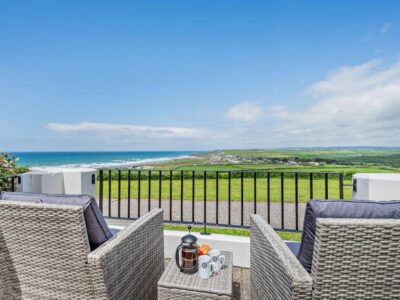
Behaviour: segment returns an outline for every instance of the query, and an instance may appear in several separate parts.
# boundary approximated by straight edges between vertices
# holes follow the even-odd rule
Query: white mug
[[[202,279],[208,279],[214,272],[214,268],[215,268],[214,264],[213,264],[210,256],[206,255],[202,255],[198,257],[199,268],[198,266],[199,277]]]
[[[212,249],[214,250],[209,251],[208,255],[210,256],[214,265],[214,272],[216,272],[216,273],[220,271],[225,261],[225,256],[221,254],[221,251],[217,249]]]

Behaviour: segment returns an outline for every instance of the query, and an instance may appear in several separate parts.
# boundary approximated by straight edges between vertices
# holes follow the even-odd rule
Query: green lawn
[[[298,192],[299,202],[307,202],[310,198],[310,184],[309,179],[301,178],[298,181]],[[287,177],[284,181],[284,200],[287,202],[295,202],[295,180]],[[279,178],[270,178],[270,197],[271,201],[281,201],[281,182]],[[254,201],[254,180],[246,177],[243,181],[243,195],[244,201]],[[261,178],[256,180],[257,192],[257,201],[267,201],[267,178]],[[338,175],[329,177],[329,198],[339,199],[339,184]],[[231,180],[231,200],[236,201],[241,201],[241,181],[238,177]],[[314,193],[312,198],[325,198],[325,181],[321,179],[314,179],[313,184]],[[219,201],[228,200],[228,179],[219,179]],[[207,179],[207,200],[215,201],[216,197],[216,179]],[[204,200],[204,179],[196,179],[195,184],[195,200]],[[192,179],[185,179],[183,182],[183,200],[192,200]],[[181,181],[177,179],[172,181],[172,199],[181,199]],[[161,183],[162,199],[170,199],[170,180],[164,179]],[[149,198],[149,180],[141,180],[140,189],[140,195],[143,200]],[[150,180],[151,190],[151,199],[159,199],[159,180]],[[138,196],[138,181],[134,180],[130,182],[131,190],[131,198],[135,200]],[[111,198],[118,198],[118,180],[111,180]],[[121,198],[128,198],[128,180],[121,180]],[[107,198],[109,194],[108,185],[108,179],[103,182],[103,197]],[[351,199],[351,187],[344,187],[344,199]],[[345,180],[344,184],[350,184],[351,180]]]
[[[285,172],[284,193],[284,200],[288,202],[295,202],[295,187],[294,172],[315,173],[342,173],[344,177],[344,184],[351,184],[351,178],[354,173],[368,173],[399,172],[400,155],[398,150],[377,150],[373,149],[361,150],[356,149],[274,150],[249,150],[229,150],[217,151],[201,154],[197,159],[186,159],[150,164],[154,168],[162,171],[163,181],[162,179],[161,195],[162,199],[170,199],[170,191],[169,170],[173,170],[172,191],[172,199],[181,199],[181,183],[179,177],[182,171],[184,175],[183,188],[183,200],[192,200],[192,184],[191,175],[194,170],[196,175],[195,200],[204,200],[204,190],[203,171],[207,170],[207,190],[206,199],[211,200],[216,200],[216,171],[245,171],[245,176],[243,193],[244,201],[254,201],[254,183],[251,170],[259,172],[257,181],[257,201],[267,201],[267,187],[266,172],[275,172],[270,182],[270,201],[281,201],[281,185],[278,173]],[[272,161],[210,164],[208,160],[214,155],[221,155],[222,153],[249,158],[287,158],[288,160],[300,162],[302,165],[291,165],[287,163],[276,163]],[[298,189],[299,202],[307,202],[310,198],[310,191],[309,174],[299,176]],[[231,199],[238,202],[241,198],[241,187],[240,172],[232,173],[231,194]],[[325,198],[325,183],[323,175],[314,174],[314,191],[313,198]],[[339,199],[339,185],[338,174],[331,174],[329,178],[329,198]],[[219,186],[219,200],[228,200],[228,182],[226,172],[220,172]],[[159,199],[159,190],[158,171],[152,170],[151,190],[150,198]],[[142,169],[141,194],[142,199],[149,198],[148,188],[149,184],[147,177],[149,171]],[[132,170],[133,179],[130,184],[131,188],[131,198],[138,198],[137,170]],[[118,198],[117,171],[113,169],[111,185],[111,198]],[[127,171],[122,172],[121,191],[121,198],[127,198],[128,190]],[[104,197],[108,198],[108,172],[104,172]],[[344,186],[344,199],[351,199],[351,187]],[[321,161],[320,165],[309,164],[310,161]]]
[[[240,236],[246,236],[246,237],[250,236],[250,230],[237,228],[231,228],[211,227],[207,227],[207,233],[222,234]],[[301,239],[301,233],[297,232],[289,232],[277,231],[277,233],[283,240],[300,241]],[[188,231],[187,226],[183,225],[177,225],[165,224],[163,228],[167,230]],[[203,227],[201,226],[192,226],[192,232],[203,232]]]
[[[210,171],[233,170],[267,170],[275,172],[337,172],[344,173],[349,179],[353,173],[371,173],[394,172],[399,172],[399,168],[386,165],[356,164],[358,165],[338,164],[326,164],[324,163],[319,166],[305,165],[301,166],[269,163],[243,163],[233,164],[229,163],[217,164],[204,164],[204,160],[202,158],[201,160],[173,161],[153,165],[158,169],[167,170],[191,170],[200,171],[205,170]]]
[[[170,187],[169,170],[173,170],[172,191],[172,199],[181,200],[181,181],[179,177],[182,171],[184,176],[183,185],[183,200],[192,200],[192,170],[196,173],[195,189],[195,200],[204,201],[204,169],[207,173],[207,200],[216,201],[216,171],[246,171],[243,182],[243,201],[254,201],[254,181],[251,170],[259,172],[256,182],[257,190],[257,201],[267,202],[267,172],[273,172],[270,182],[270,200],[274,202],[281,201],[281,182],[278,173],[285,172],[284,191],[284,202],[295,202],[295,187],[294,172],[315,173],[337,173],[329,175],[329,198],[339,199],[339,173],[344,174],[344,185],[351,185],[352,175],[356,173],[379,173],[400,172],[400,149],[330,149],[282,149],[270,150],[266,149],[228,150],[215,151],[201,154],[197,159],[174,160],[165,162],[148,164],[152,169],[152,180],[147,180],[148,170],[142,170],[143,179],[140,185],[140,198],[145,199],[159,199],[159,189],[158,170],[162,170],[161,199],[170,199]],[[299,202],[307,202],[310,198],[310,187],[309,174],[300,175],[298,182],[298,192]],[[325,198],[325,184],[324,175],[315,174],[313,184],[313,199]],[[241,185],[240,172],[233,173],[231,184],[231,199],[236,202],[241,200]],[[249,230],[244,229],[213,227],[207,227],[207,232],[245,236],[249,236]],[[227,173],[221,172],[218,185],[220,202],[228,200],[228,186]],[[244,158],[241,163],[222,162],[216,163],[208,161],[215,155],[232,155]],[[118,171],[112,170],[111,197],[114,199],[118,198]],[[131,199],[137,199],[138,191],[137,170],[132,171],[133,179],[130,183]],[[121,199],[128,198],[128,189],[127,172],[125,169],[122,173],[121,188]],[[277,232],[283,240],[301,240],[301,234],[289,232]],[[108,187],[108,172],[104,173],[103,196],[106,200],[109,194]],[[188,231],[185,225],[176,225],[166,224],[165,229]],[[344,186],[344,199],[352,199],[352,186]],[[192,231],[203,231],[202,226],[194,226]],[[149,181],[152,189],[149,196]],[[318,166],[315,162],[319,162]]]

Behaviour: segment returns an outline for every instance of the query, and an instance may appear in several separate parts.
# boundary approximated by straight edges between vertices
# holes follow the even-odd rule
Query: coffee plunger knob
[[[191,225],[190,225],[188,225],[189,235],[192,227]]]

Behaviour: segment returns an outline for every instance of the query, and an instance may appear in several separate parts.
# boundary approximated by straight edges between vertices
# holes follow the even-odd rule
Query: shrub
[[[3,152],[1,153],[0,154],[0,177],[4,177],[13,175],[16,173],[17,163],[18,158],[14,157],[12,154]]]

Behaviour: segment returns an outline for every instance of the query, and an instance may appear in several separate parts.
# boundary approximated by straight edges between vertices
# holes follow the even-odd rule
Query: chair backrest
[[[298,256],[298,258],[304,267],[309,272],[311,272],[314,247],[314,243],[316,231],[316,221],[318,218],[347,219],[400,219],[400,201],[377,201],[355,200],[310,200],[307,204],[304,220],[302,239]]]
[[[56,195],[37,193],[15,192],[0,192],[0,200],[27,202],[50,204],[83,206],[83,209],[88,237],[91,248],[92,251],[108,240],[113,236],[100,210],[94,197],[87,195]]]
[[[317,228],[311,275],[313,279],[313,299],[394,299],[399,297],[400,293],[400,220],[388,219],[317,219]]]
[[[87,256],[90,250],[82,207],[78,206],[30,203],[7,201],[0,201],[0,294],[6,299],[22,298],[31,299],[43,299],[48,298],[61,299],[92,299],[94,294],[87,262]]]

